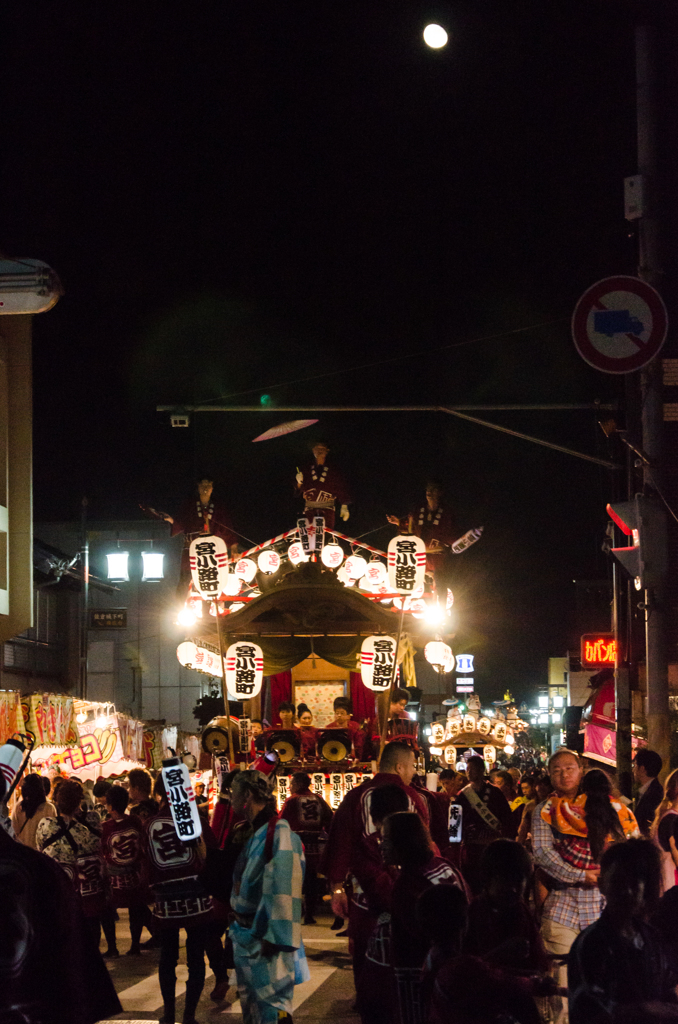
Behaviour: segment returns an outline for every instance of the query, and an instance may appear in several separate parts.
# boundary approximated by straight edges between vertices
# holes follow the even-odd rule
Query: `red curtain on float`
[[[374,692],[366,687],[363,682],[360,673],[350,672],[350,694],[353,710],[353,718],[361,722],[368,719],[374,719],[376,716]]]
[[[286,671],[269,677],[270,683],[271,713],[271,721],[272,725],[280,726],[279,711],[280,704],[284,702],[290,702],[292,698],[292,676],[290,671]]]

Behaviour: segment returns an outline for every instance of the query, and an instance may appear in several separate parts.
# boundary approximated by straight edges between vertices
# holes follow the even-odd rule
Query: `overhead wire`
[[[342,368],[274,384],[229,393],[210,399],[206,402],[196,404],[205,405],[231,398],[301,383],[323,379],[342,374],[398,362],[424,355],[429,356],[434,353],[495,340],[557,324],[570,321],[571,317],[567,316],[498,333],[476,337],[426,350],[418,350],[396,356],[375,360],[370,362]]]

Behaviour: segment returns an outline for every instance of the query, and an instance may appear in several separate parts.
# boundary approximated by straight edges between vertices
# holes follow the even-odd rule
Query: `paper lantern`
[[[190,641],[184,641],[177,646],[177,657],[180,664],[185,667],[193,667],[197,650],[197,645]]]
[[[506,733],[507,731],[505,722],[498,721],[494,726],[492,730],[492,735],[498,743],[504,744],[506,737]]]
[[[483,758],[486,762],[493,763],[496,761],[496,748],[491,745],[487,745],[483,747]]]
[[[333,569],[338,569],[343,561],[344,557],[344,552],[340,545],[334,544],[329,544],[323,547],[321,555],[321,560],[326,567]]]
[[[338,580],[346,586],[348,587],[353,586],[355,581],[349,578],[348,573],[346,567],[346,563],[339,568],[336,574]]]
[[[212,535],[201,534],[191,542],[189,550],[189,560],[193,585],[195,589],[204,600],[216,600],[219,594],[224,590],[228,573],[228,551],[226,543],[222,538]]]
[[[353,555],[346,559],[345,566],[349,578],[355,580],[361,579],[364,575],[367,568],[367,562],[361,555]]]
[[[393,675],[396,652],[396,641],[394,637],[373,635],[368,637],[362,642],[360,660],[362,681],[368,689],[378,692],[382,692],[390,688]]]
[[[476,720],[474,716],[469,714],[463,715],[463,732],[474,732],[475,730]]]
[[[242,579],[237,576],[233,573],[229,573],[227,577],[223,592],[227,596],[235,596],[240,592],[242,585]]]
[[[490,719],[486,717],[480,717],[477,723],[477,730],[480,734],[485,735],[489,735],[492,725]]]
[[[404,599],[410,602],[410,611],[415,618],[420,620],[426,617],[428,607],[425,601],[421,598]]]
[[[444,751],[444,759],[446,764],[451,765],[455,763],[456,759],[456,748],[453,746],[447,746]]]
[[[399,535],[391,539],[388,548],[388,578],[392,590],[404,595],[412,596],[414,590],[424,586],[426,566],[426,549],[424,541],[420,538],[413,535]]]
[[[308,556],[305,552],[303,546],[300,542],[294,542],[289,547],[287,551],[287,555],[290,562],[295,565],[308,560]]]
[[[185,641],[177,647],[177,657],[180,663],[185,667],[211,675],[222,677],[221,657],[217,654],[199,646],[190,641]]]
[[[374,587],[377,588],[386,583],[387,577],[387,573],[385,565],[380,561],[371,561],[368,564],[364,574],[365,579]]]
[[[431,743],[437,746],[441,745],[444,741],[445,737],[445,730],[443,725],[437,721],[431,724]]]
[[[275,551],[269,550],[260,552],[257,562],[259,570],[267,574],[272,574],[276,572],[280,565],[280,557]]]
[[[202,827],[188,767],[177,758],[172,758],[163,762],[162,777],[177,836],[183,843],[199,838],[202,833]],[[154,831],[153,820],[148,826],[150,834]]]
[[[259,646],[248,641],[239,641],[229,646],[226,655],[226,680],[228,692],[234,695],[236,700],[247,700],[258,695],[261,690],[263,679],[263,652]]]
[[[446,673],[450,671],[453,663],[453,655],[450,647],[442,641],[430,641],[425,647],[424,651],[426,660],[440,673]]]
[[[235,576],[248,583],[252,581],[256,575],[257,567],[256,563],[251,558],[242,558],[236,562],[234,572]]]

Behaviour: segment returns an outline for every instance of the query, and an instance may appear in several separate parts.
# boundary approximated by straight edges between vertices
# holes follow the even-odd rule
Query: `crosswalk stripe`
[[[152,1012],[162,1007],[163,1003],[160,988],[157,970],[141,981],[117,993],[124,1011],[128,1013],[133,1011],[146,1012]],[[176,994],[177,999],[185,993],[186,983],[188,972],[186,965],[178,964],[176,970],[177,979]],[[206,979],[213,976],[211,969],[206,968]]]
[[[292,1008],[293,1014],[338,968],[317,965],[310,962],[309,967],[311,976],[309,981],[305,982],[295,987]],[[222,1011],[220,1015],[231,1015],[238,1014],[242,1015],[242,1009],[240,1000],[238,1000]]]

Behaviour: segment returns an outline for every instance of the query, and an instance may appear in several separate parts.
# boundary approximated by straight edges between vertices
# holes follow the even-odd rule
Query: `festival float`
[[[445,723],[436,721],[431,724],[430,751],[445,767],[456,767],[465,755],[476,754],[482,757],[489,770],[497,761],[500,754],[512,757],[516,752],[520,736],[529,726],[518,717],[515,704],[508,701],[495,703],[496,709],[492,713],[492,717],[482,712],[480,699],[477,694],[473,693],[468,696],[464,711],[457,700],[445,701],[451,706]]]
[[[422,538],[408,533],[393,537],[386,552],[325,526],[324,518],[300,519],[296,527],[231,559],[224,539],[204,532],[190,542],[191,584],[177,621],[191,632],[176,648],[180,664],[218,679],[229,715],[217,716],[202,729],[202,745],[206,760],[200,764],[220,771],[252,761],[251,718],[274,717],[277,706],[273,690],[279,680],[309,663],[321,665],[345,678],[348,673],[354,714],[363,721],[366,754],[359,758],[348,730],[324,727],[333,716],[328,696],[319,695],[314,707],[317,740],[312,745],[302,744],[301,729],[267,729],[264,743],[279,756],[278,800],[285,800],[290,775],[302,769],[311,776],[313,788],[335,808],[350,789],[372,775],[379,750],[388,739],[405,739],[420,755],[418,722],[388,718],[389,695],[400,674],[405,686],[416,686],[413,655],[430,641],[432,619],[441,645],[443,635],[450,636],[449,611],[446,594],[442,605],[426,572],[427,549]],[[459,554],[480,537],[482,530],[473,530],[452,545],[452,553]],[[313,686],[303,689],[304,702],[314,704]],[[346,693],[343,681],[336,696]],[[324,680],[323,689],[333,693]]]

